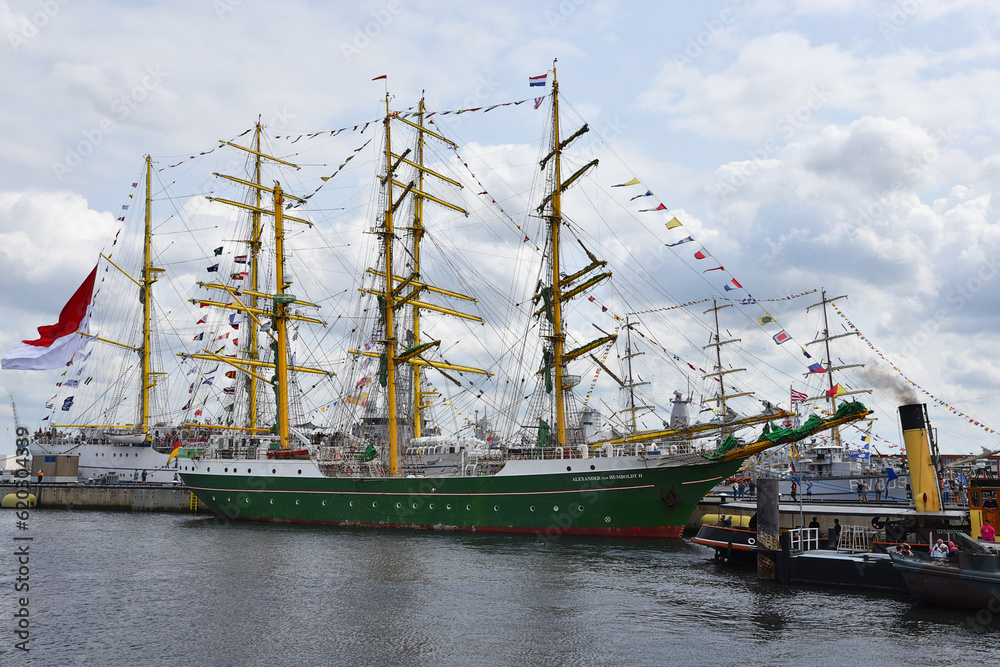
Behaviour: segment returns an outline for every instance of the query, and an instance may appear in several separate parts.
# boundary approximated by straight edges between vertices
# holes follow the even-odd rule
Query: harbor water
[[[209,517],[167,514],[33,510],[26,529],[17,529],[13,512],[0,513],[0,535],[6,544],[0,564],[0,664],[7,665],[606,665],[956,665],[995,663],[1000,657],[1000,627],[988,615],[918,606],[904,596],[835,589],[784,587],[757,580],[753,571],[710,563],[711,551],[685,541],[540,540],[534,537],[228,523]],[[29,628],[28,653],[15,649],[19,598],[28,597]],[[14,545],[29,544],[30,592],[15,593],[19,567]]]

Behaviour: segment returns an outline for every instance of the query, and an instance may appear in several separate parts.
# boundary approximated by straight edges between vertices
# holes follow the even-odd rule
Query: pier
[[[181,485],[136,484],[92,485],[42,482],[30,484],[29,491],[37,497],[39,509],[65,509],[164,512],[207,513],[207,509],[199,504],[189,488]],[[16,491],[18,487],[7,483],[0,485],[0,498]]]

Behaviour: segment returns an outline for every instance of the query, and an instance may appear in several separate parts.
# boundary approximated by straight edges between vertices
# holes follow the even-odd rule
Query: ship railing
[[[819,541],[820,537],[818,528],[796,528],[788,531],[790,542],[790,548],[792,551],[801,552],[812,550],[819,549]]]

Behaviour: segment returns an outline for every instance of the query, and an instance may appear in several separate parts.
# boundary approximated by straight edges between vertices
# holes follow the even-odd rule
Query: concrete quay
[[[165,512],[207,513],[207,509],[200,505],[188,487],[177,485],[132,484],[98,485],[69,484],[44,482],[40,484],[32,482],[29,487],[29,492],[35,494],[38,500],[37,509],[66,509]],[[0,497],[16,491],[18,487],[8,483],[0,484]]]

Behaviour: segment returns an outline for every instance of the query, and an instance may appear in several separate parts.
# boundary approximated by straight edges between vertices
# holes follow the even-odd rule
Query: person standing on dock
[[[38,482],[40,485],[43,481],[44,474],[43,470],[39,469],[38,474]]]
[[[813,480],[807,480],[806,487],[806,500],[811,501],[813,500]]]
[[[858,480],[856,487],[858,497],[858,501],[862,503],[866,503],[867,501],[866,489],[864,481]]]
[[[881,498],[884,488],[884,486],[881,478],[877,478],[875,484],[874,489],[877,503],[881,504]]]

